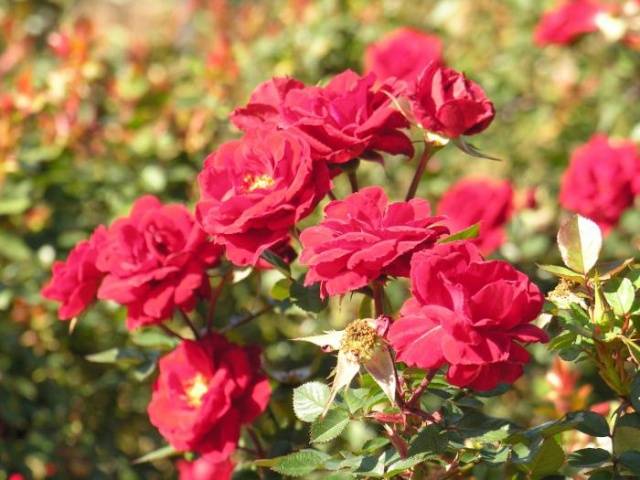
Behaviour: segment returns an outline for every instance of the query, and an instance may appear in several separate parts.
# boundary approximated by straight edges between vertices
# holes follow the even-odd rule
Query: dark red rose
[[[68,320],[81,314],[96,298],[96,294],[104,276],[102,272],[96,266],[97,256],[107,237],[107,231],[105,227],[99,226],[88,240],[79,242],[70,253],[66,261],[58,261],[53,264],[51,280],[44,286],[41,293],[43,297],[60,302],[58,315],[61,320]]]
[[[98,253],[97,267],[106,274],[98,292],[98,298],[116,302],[127,307],[127,328],[132,329],[146,325],[158,324],[171,317],[176,309],[188,311],[194,308],[197,297],[208,293],[209,284],[206,269],[216,264],[221,253],[221,248],[207,241],[205,233],[199,228],[190,212],[185,207],[176,204],[164,205],[154,196],[143,196],[135,202],[130,216],[115,221],[109,230],[108,238]]]
[[[509,220],[513,211],[513,191],[511,185],[508,181],[497,182],[489,179],[463,179],[452,186],[442,197],[437,209],[438,214],[447,217],[445,223],[453,233],[460,231],[475,224],[480,223],[479,236],[472,240],[486,256],[491,253],[505,242],[505,225]]]
[[[192,462],[184,460],[178,460],[177,465],[179,473],[179,480],[231,480],[234,468],[234,464],[228,459],[217,462],[212,462],[206,457],[202,457]]]
[[[526,276],[503,261],[485,261],[475,246],[468,242],[455,242],[439,245],[429,251],[414,254],[411,264],[411,290],[413,296],[402,307],[399,319],[391,325],[388,335],[389,341],[398,354],[397,358],[408,365],[426,369],[435,369],[448,365],[447,380],[454,385],[482,390],[494,389],[499,383],[512,383],[523,373],[523,365],[529,361],[529,354],[520,344],[547,340],[546,333],[530,323],[541,312],[543,297],[538,289]]]
[[[568,0],[560,2],[559,6],[545,13],[539,22],[535,29],[534,38],[537,45],[542,46],[550,44],[566,44],[570,43],[580,36],[584,34],[597,31],[596,18],[598,14],[606,11],[606,6],[592,0]]]
[[[341,294],[359,289],[383,275],[408,276],[410,259],[415,252],[432,247],[439,238],[448,232],[447,228],[436,224],[442,217],[431,217],[431,210],[427,201],[419,199],[389,204],[384,191],[379,187],[368,187],[341,200],[333,201],[326,206],[322,222],[303,231],[300,237],[303,248],[299,262],[310,267],[305,280],[306,286],[320,282],[322,297]]]
[[[494,118],[495,110],[492,103],[478,84],[468,79],[461,73],[449,68],[443,67],[433,62],[422,71],[409,95],[411,110],[417,122],[426,130],[451,138],[456,138],[462,135],[471,135],[479,133],[488,127]]]
[[[197,341],[185,340],[174,350],[159,360],[159,375],[154,385],[151,400],[148,406],[148,413],[151,423],[157,427],[163,437],[178,451],[191,451],[201,454],[210,462],[216,463],[228,459],[237,446],[241,426],[253,421],[266,409],[271,391],[267,378],[260,372],[260,354],[259,349],[243,347],[230,343],[221,335],[211,334]]]
[[[569,167],[563,175],[560,194],[560,203],[566,209],[584,216],[598,223],[603,230],[608,231],[617,224],[622,213],[633,204],[635,195],[640,194],[640,158],[636,146],[630,141],[615,142],[602,135],[595,135],[586,144],[579,147],[572,153]]]
[[[387,34],[382,38],[367,47],[364,60],[366,72],[373,72],[379,80],[395,79],[409,83],[415,81],[422,70],[432,61],[442,65],[442,42],[437,36],[431,35],[406,27],[397,29]]]
[[[313,161],[308,143],[290,132],[259,130],[246,135],[243,139],[225,143],[206,159],[204,167],[198,178],[201,195],[196,211],[198,220],[204,230],[212,236],[216,242],[225,246],[228,258],[236,265],[256,265],[263,251],[287,241],[292,226],[310,213],[331,187],[327,165]]]
[[[326,87],[306,87],[294,79],[276,78],[260,85],[254,92],[247,106],[234,111],[232,121],[238,128],[247,131],[266,126],[273,128],[294,130],[311,145],[313,158],[336,164],[343,163],[359,157],[367,158],[378,152],[413,156],[413,146],[410,139],[402,130],[410,125],[403,115],[394,108],[387,93],[394,93],[388,85],[375,86],[375,75],[362,77],[348,70],[333,78]]]

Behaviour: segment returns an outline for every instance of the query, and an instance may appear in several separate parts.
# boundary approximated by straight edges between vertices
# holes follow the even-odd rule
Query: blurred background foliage
[[[61,258],[96,226],[126,213],[133,200],[144,192],[191,204],[197,197],[194,180],[205,156],[221,142],[238,135],[226,120],[232,108],[244,103],[257,83],[275,75],[291,75],[310,83],[322,82],[348,67],[360,72],[364,47],[395,27],[410,26],[439,35],[444,40],[446,62],[482,84],[499,112],[491,128],[474,141],[483,150],[505,160],[496,162],[468,157],[454,148],[444,149],[431,164],[418,193],[435,201],[451,183],[463,176],[482,175],[511,179],[521,206],[533,191],[536,207],[521,209],[509,225],[509,240],[497,254],[513,262],[547,290],[554,282],[535,265],[557,261],[554,237],[560,217],[556,200],[560,176],[573,149],[597,131],[640,141],[640,94],[638,53],[593,34],[569,48],[536,48],[531,37],[534,25],[550,2],[535,0],[314,0],[85,0],[0,1],[0,480],[17,471],[29,478],[174,478],[175,472],[169,460],[134,466],[131,460],[163,445],[145,414],[152,370],[103,366],[87,362],[83,356],[121,345],[157,345],[153,337],[131,338],[123,328],[123,312],[106,304],[88,312],[72,333],[38,294],[54,259]],[[308,346],[291,344],[287,338],[314,333],[329,325],[336,328],[358,315],[358,301],[347,297],[319,319],[295,313],[267,315],[232,332],[235,339],[266,344],[267,369],[280,383],[262,429],[273,432],[272,454],[287,452],[292,442],[307,440],[291,413],[291,387],[312,376],[327,375],[332,361]],[[567,410],[606,400],[593,372],[573,372],[551,359],[543,347],[534,351],[536,362],[510,393],[489,402],[487,410],[525,423],[558,417]],[[279,277],[276,272],[264,271],[238,282],[224,301],[223,317],[233,318],[243,311],[256,311]],[[399,199],[411,179],[413,165],[404,158],[387,158],[385,165],[365,163],[361,181],[383,184],[392,198]],[[636,252],[640,233],[640,213],[636,207],[625,214],[619,229],[608,237],[605,258],[623,258]],[[389,288],[394,306],[399,306],[407,285],[398,281]],[[360,445],[370,434],[364,426],[350,432],[346,440]],[[336,192],[343,195],[349,190],[345,179],[338,178]],[[290,432],[278,439],[276,429]]]

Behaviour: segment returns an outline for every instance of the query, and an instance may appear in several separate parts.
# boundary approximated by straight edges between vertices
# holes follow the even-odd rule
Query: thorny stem
[[[429,142],[425,142],[425,146],[420,158],[415,172],[409,188],[405,197],[405,200],[408,201],[415,197],[418,186],[426,168],[428,162],[435,150],[433,148]]]
[[[377,279],[372,282],[371,288],[372,287],[374,303],[375,315],[377,317],[384,315],[384,285],[383,280]]]
[[[348,173],[348,177],[351,188],[353,193],[357,193],[359,189],[357,177],[355,171],[349,171]]]
[[[424,392],[428,387],[431,382],[437,371],[434,369],[430,369],[417,388],[413,392],[410,398],[408,399],[407,404],[410,407],[415,407]]]
[[[164,332],[173,337],[177,338],[182,341],[186,340],[185,339],[185,338],[164,324],[159,324],[158,327],[160,327]]]
[[[231,330],[247,323],[267,312],[273,310],[274,306],[269,305],[255,313],[251,314],[232,325],[229,325],[221,330],[222,333],[225,333]]]
[[[207,314],[206,328],[208,333],[212,331],[213,325],[216,309],[217,303],[222,292],[227,282],[231,278],[233,271],[231,270],[222,277],[220,282],[218,286],[212,292],[210,299],[209,308]]]
[[[196,340],[200,340],[200,335],[197,329],[191,320],[186,313],[182,310],[178,310],[182,318],[192,331]]]

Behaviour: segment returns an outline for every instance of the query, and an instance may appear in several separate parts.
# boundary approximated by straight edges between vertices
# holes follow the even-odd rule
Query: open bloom
[[[290,230],[296,223],[310,213],[331,187],[327,165],[313,161],[308,144],[298,136],[289,132],[259,130],[247,135],[242,139],[225,143],[206,159],[204,168],[198,177],[201,194],[196,210],[198,220],[203,229],[213,237],[214,241],[225,246],[228,258],[236,265],[255,265],[265,250],[288,241]]]
[[[411,255],[418,251],[432,247],[439,238],[448,232],[448,228],[435,224],[443,218],[431,216],[431,210],[428,202],[421,199],[413,199],[407,202],[390,203],[381,187],[368,187],[341,200],[332,201],[325,208],[322,222],[303,231],[300,237],[303,248],[299,262],[310,267],[305,280],[306,286],[320,282],[322,296],[326,297],[356,290],[385,275],[408,276]]]
[[[148,413],[151,423],[156,426],[162,435],[176,450],[199,452],[210,462],[216,463],[226,460],[236,447],[242,425],[252,422],[264,411],[268,403],[271,391],[267,378],[261,373],[259,351],[256,347],[247,348],[230,343],[221,335],[211,334],[197,341],[185,340],[173,351],[161,358],[159,362],[159,375],[154,385],[151,400],[148,406]]]
[[[381,80],[394,79],[409,83],[415,81],[422,70],[431,62],[442,63],[442,42],[437,36],[428,34],[409,28],[404,27],[390,32],[374,43],[368,46],[365,53],[365,71],[372,72]]]
[[[412,156],[413,148],[410,138],[401,130],[409,126],[403,115],[392,106],[388,93],[393,93],[388,85],[375,86],[376,80],[373,74],[362,77],[349,70],[336,76],[325,87],[305,87],[302,83],[292,79],[275,78],[258,86],[252,95],[247,106],[235,110],[232,116],[232,122],[245,132],[266,126],[282,129],[292,129],[310,144],[314,158],[336,164],[343,163],[359,157],[368,158],[379,152]]]
[[[359,319],[352,322],[342,331],[330,331],[320,335],[300,338],[296,340],[309,342],[319,346],[327,353],[337,351],[337,363],[329,398],[325,407],[324,413],[326,413],[338,392],[349,385],[362,366],[369,373],[387,396],[393,405],[395,402],[396,375],[392,357],[388,348],[380,336],[388,327],[388,319],[382,318],[376,319]]]
[[[595,135],[586,144],[579,147],[572,153],[569,167],[563,175],[560,194],[560,203],[566,209],[584,216],[596,222],[606,232],[617,224],[623,212],[633,204],[635,196],[640,194],[640,156],[635,145],[629,141],[614,142],[603,135]]]
[[[89,239],[79,242],[70,253],[65,261],[58,261],[53,264],[51,280],[43,287],[42,292],[43,297],[60,302],[58,313],[60,320],[67,320],[79,315],[95,300],[97,292],[104,275],[96,266],[97,256],[107,237],[106,228],[100,225],[93,233]]]
[[[471,135],[479,133],[488,127],[494,118],[495,110],[493,105],[479,85],[453,69],[444,67],[433,61],[420,73],[413,89],[409,94],[409,101],[412,114],[417,122],[426,130],[450,138],[456,138],[462,135]]]
[[[201,457],[196,460],[191,462],[184,460],[180,460],[176,463],[179,473],[179,480],[230,480],[232,477],[234,466],[230,459],[214,462],[206,457]]]
[[[508,181],[497,182],[489,179],[463,179],[455,184],[444,194],[439,203],[437,209],[438,214],[446,217],[446,224],[454,234],[479,222],[479,235],[471,241],[478,246],[483,254],[488,255],[505,242],[505,225],[509,220],[513,211],[513,191],[511,185]]]
[[[447,380],[454,385],[482,390],[494,389],[499,383],[512,383],[523,373],[523,365],[529,361],[529,354],[520,344],[547,340],[546,333],[530,323],[541,312],[543,297],[538,288],[522,273],[503,261],[485,261],[475,246],[468,242],[453,242],[436,246],[432,251],[415,254],[412,259],[411,278],[412,297],[402,307],[399,319],[390,326],[388,338],[399,360],[411,366],[427,369],[435,369],[448,365]]]
[[[584,34],[597,31],[598,27],[596,21],[596,17],[601,13],[606,11],[606,7],[600,3],[592,0],[563,0],[559,6],[545,13],[536,27],[534,36],[536,44],[540,46],[551,44],[566,44],[570,43],[580,36]]]
[[[154,196],[143,196],[135,202],[130,216],[116,220],[109,229],[108,236],[97,255],[97,268],[106,274],[98,292],[98,298],[112,300],[127,307],[127,326],[131,329],[146,325],[157,324],[171,317],[176,309],[188,311],[194,308],[197,297],[208,293],[209,286],[206,269],[217,262],[221,253],[221,248],[209,242],[189,211],[185,207],[175,204],[164,205]]]

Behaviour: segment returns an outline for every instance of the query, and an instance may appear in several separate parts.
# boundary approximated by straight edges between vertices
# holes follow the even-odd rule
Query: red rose
[[[44,286],[41,293],[43,297],[61,302],[58,313],[60,320],[67,320],[77,316],[81,313],[95,300],[97,292],[104,275],[96,266],[97,256],[107,237],[107,231],[104,226],[99,226],[88,240],[79,242],[70,253],[65,262],[58,261],[53,264],[51,280]]]
[[[308,144],[297,136],[288,132],[260,130],[252,132],[240,140],[225,143],[206,159],[204,168],[198,177],[201,193],[201,197],[196,210],[198,220],[205,231],[214,237],[215,242],[225,245],[228,258],[236,265],[256,265],[262,252],[288,239],[290,230],[296,223],[310,213],[331,187],[328,170],[324,163],[313,161]]]
[[[230,480],[232,477],[234,466],[230,459],[223,460],[218,462],[213,462],[206,457],[202,457],[192,462],[181,460],[177,461],[177,466],[179,473],[179,480]]]
[[[148,413],[151,423],[158,428],[161,434],[176,450],[196,452],[205,456],[208,461],[216,463],[227,459],[236,448],[241,426],[255,420],[265,409],[269,401],[271,390],[267,379],[260,371],[259,349],[243,347],[230,343],[222,335],[212,334],[197,341],[186,340],[159,361],[159,375],[154,385],[151,400],[148,406]]]
[[[599,13],[606,11],[604,6],[591,0],[569,0],[564,2],[559,6],[552,10],[546,12],[541,19],[535,29],[534,38],[537,45],[542,46],[550,44],[568,44],[580,36],[587,33],[594,32],[598,30],[595,19]]]
[[[368,46],[365,53],[365,72],[373,72],[380,80],[395,79],[409,83],[415,81],[423,68],[433,61],[442,64],[442,42],[438,37],[408,28],[399,28],[389,33],[378,41]]]
[[[432,247],[440,236],[449,232],[445,226],[435,225],[442,217],[433,217],[428,202],[419,199],[389,204],[384,191],[378,187],[368,187],[341,200],[333,201],[326,206],[323,220],[319,225],[308,228],[302,232],[300,238],[303,248],[299,262],[310,267],[305,280],[306,286],[320,281],[322,297],[341,294],[359,289],[383,275],[408,276],[410,258],[414,252]]]
[[[513,193],[511,185],[508,181],[497,182],[484,179],[463,179],[452,186],[442,197],[437,210],[438,214],[447,217],[446,223],[452,232],[458,232],[479,222],[480,224],[479,236],[472,240],[486,256],[503,244],[505,237],[504,225],[510,220],[513,209]]]
[[[108,237],[98,254],[97,263],[98,269],[107,273],[98,292],[98,298],[115,301],[127,307],[127,328],[132,329],[146,325],[157,324],[171,317],[177,307],[185,312],[194,308],[198,294],[207,294],[209,286],[206,269],[216,263],[221,252],[219,247],[207,241],[206,236],[198,226],[189,211],[181,205],[162,205],[158,199],[152,196],[144,196],[136,201],[129,217],[119,219],[110,227]]]
[[[471,135],[479,133],[488,127],[494,118],[495,112],[494,106],[480,86],[455,70],[441,66],[433,62],[422,71],[409,95],[409,100],[413,115],[424,129],[447,137],[454,138],[464,135]]]
[[[454,385],[482,390],[494,389],[499,383],[512,383],[523,373],[523,365],[529,361],[529,355],[520,343],[547,341],[546,333],[530,323],[541,312],[543,297],[539,290],[526,276],[503,261],[485,261],[475,246],[466,241],[437,245],[432,251],[414,254],[411,264],[411,289],[413,296],[402,307],[399,319],[391,325],[388,337],[400,360],[411,366],[427,369],[436,369],[448,364],[447,380]]]
[[[594,135],[588,143],[577,148],[572,154],[569,167],[564,174],[561,182],[560,203],[566,209],[589,218],[598,223],[603,230],[607,231],[617,224],[624,210],[633,204],[635,195],[640,194],[640,158],[636,146],[630,141],[613,142],[603,135]]]
[[[293,79],[273,79],[259,86],[254,92],[247,106],[234,111],[232,121],[238,128],[247,131],[266,125],[281,129],[293,129],[311,144],[313,157],[332,163],[343,163],[359,157],[369,157],[379,151],[395,154],[413,155],[413,147],[410,138],[401,130],[409,126],[403,115],[392,106],[391,101],[385,92],[392,93],[389,85],[375,87],[375,75],[361,77],[348,69],[334,78],[324,87],[307,87]]]

